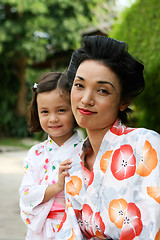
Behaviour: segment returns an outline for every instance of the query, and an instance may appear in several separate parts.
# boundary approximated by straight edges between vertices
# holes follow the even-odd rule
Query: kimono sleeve
[[[28,228],[29,228],[33,231],[38,233],[41,232],[43,226],[47,216],[50,210],[54,200],[54,198],[47,202],[42,204],[41,203],[44,197],[45,192],[48,185],[41,185],[40,178],[40,166],[39,166],[34,153],[35,148],[33,146],[29,151],[27,156],[24,160],[24,167],[25,171],[20,188],[19,187],[20,201],[20,208],[22,220],[24,221]],[[38,160],[41,161],[40,157]]]
[[[153,131],[148,131],[148,133],[145,137],[145,139],[143,142],[143,146],[141,156],[141,160],[138,165],[136,170],[136,174],[138,174],[142,183],[141,189],[137,192],[137,196],[143,196],[143,200],[140,202],[139,200],[139,206],[143,213],[143,217],[142,221],[143,225],[143,229],[141,235],[146,239],[152,240],[153,239],[157,240],[160,239],[160,135],[157,133]]]

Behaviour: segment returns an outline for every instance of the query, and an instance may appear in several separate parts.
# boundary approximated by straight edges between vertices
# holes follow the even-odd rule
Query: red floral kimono
[[[63,222],[59,229],[59,239],[73,240],[86,239],[91,239],[138,240],[160,240],[160,135],[153,131],[141,128],[138,129],[126,128],[118,119],[106,134],[103,139],[97,156],[93,168],[91,172],[84,167],[85,156],[89,148],[89,140],[87,139],[84,144],[81,158],[74,159],[70,173],[70,177],[67,178],[66,185],[66,202],[67,208]]]

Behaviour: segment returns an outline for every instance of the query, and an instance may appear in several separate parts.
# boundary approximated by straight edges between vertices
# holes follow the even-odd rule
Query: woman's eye
[[[105,89],[99,89],[98,92],[104,94],[111,94]]]
[[[83,85],[79,83],[75,83],[74,86],[78,88],[83,88]]]

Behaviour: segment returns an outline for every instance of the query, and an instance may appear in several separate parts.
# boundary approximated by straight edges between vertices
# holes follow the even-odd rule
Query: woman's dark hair
[[[36,84],[32,87],[33,95],[31,103],[28,109],[28,119],[29,125],[28,129],[31,133],[36,132],[38,132],[42,130],[40,123],[38,114],[37,101],[37,96],[39,93],[48,92],[54,90],[58,88],[61,89],[61,93],[65,95],[70,96],[70,88],[68,80],[67,75],[66,73],[54,72],[50,72],[42,76],[38,84]]]
[[[85,36],[83,42],[82,47],[77,50],[73,52],[67,72],[69,81],[71,86],[72,86],[77,70],[79,66],[83,61],[88,60],[93,60],[101,62],[112,70],[119,78],[122,89],[121,96],[121,100],[128,100],[126,99],[132,100],[144,90],[145,84],[143,74],[144,67],[142,63],[134,58],[128,53],[127,48],[127,43],[110,38],[102,36],[97,35],[95,36]],[[120,111],[118,116],[123,123],[127,122],[127,112],[133,112],[129,107],[123,111],[124,112]]]

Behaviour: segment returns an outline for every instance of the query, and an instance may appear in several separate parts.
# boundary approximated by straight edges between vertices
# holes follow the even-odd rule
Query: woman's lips
[[[79,112],[84,115],[91,115],[96,113],[89,110],[81,108],[79,108]]]

